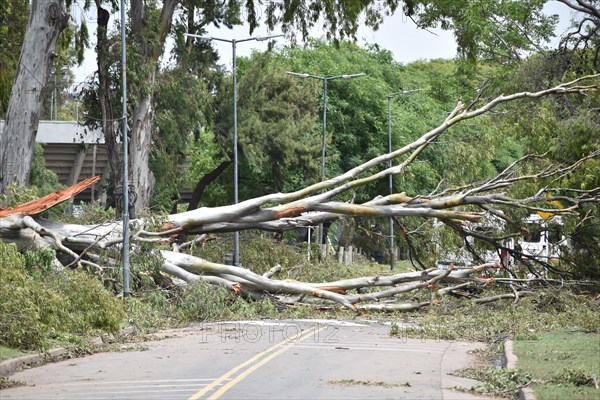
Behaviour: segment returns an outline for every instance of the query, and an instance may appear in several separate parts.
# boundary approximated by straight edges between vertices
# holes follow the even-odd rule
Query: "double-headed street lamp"
[[[202,36],[194,34],[186,33],[186,36],[197,38],[209,41],[218,41],[231,43],[232,47],[232,64],[233,86],[233,100],[234,122],[233,154],[234,158],[234,204],[238,204],[238,146],[237,123],[237,81],[236,77],[237,73],[236,60],[236,47],[237,43],[252,41],[265,41],[273,38],[285,36],[281,34],[258,37],[251,37],[239,40],[235,39],[228,39],[209,36]],[[239,231],[234,231],[234,246],[233,265],[238,266],[239,264]]]
[[[366,76],[364,73],[347,75],[342,75],[326,77],[319,76],[303,73],[288,72],[286,73],[303,78],[308,78],[320,80],[323,82],[323,127],[322,138],[321,161],[321,181],[325,181],[325,148],[326,126],[327,96],[327,82],[331,80],[340,79],[351,79]],[[323,244],[323,225],[322,222],[319,226],[319,245]]]
[[[391,99],[398,95],[403,95],[418,92],[423,89],[417,89],[392,93],[387,95],[388,103],[388,150],[390,154],[392,151],[392,138],[391,115]],[[390,267],[393,271],[395,262],[394,245],[394,234],[393,217],[390,217],[389,221],[390,223]],[[389,187],[390,195],[394,194],[393,193],[393,177],[390,173],[389,178]],[[389,160],[388,165],[390,169],[392,166],[392,160]]]

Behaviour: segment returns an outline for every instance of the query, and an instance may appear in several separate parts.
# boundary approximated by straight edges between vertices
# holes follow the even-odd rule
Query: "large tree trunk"
[[[154,107],[154,101],[153,97],[159,58],[162,54],[166,37],[170,29],[173,16],[178,0],[164,0],[160,15],[159,26],[155,40],[147,40],[144,35],[146,31],[146,25],[144,9],[145,5],[142,0],[132,0],[131,5],[132,31],[134,39],[143,53],[142,58],[142,64],[138,68],[145,68],[148,74],[143,88],[138,88],[139,94],[138,103],[134,108],[131,118],[131,141],[129,149],[131,182],[137,195],[136,208],[144,209],[149,207],[155,184],[155,180],[149,166],[149,160],[152,142],[152,127]]]
[[[152,141],[153,100],[150,94],[143,96],[134,112],[132,116],[132,128],[131,139],[129,148],[130,160],[130,168],[131,182],[137,195],[136,207],[143,209],[149,207],[155,184],[155,178],[149,166],[149,160]],[[154,81],[154,76],[152,76],[152,81],[148,83],[153,87]]]
[[[29,19],[21,52],[15,82],[13,86],[6,116],[6,122],[0,142],[0,193],[4,192],[7,185],[13,182],[23,185],[28,185],[31,164],[42,104],[42,91],[46,85],[55,53],[58,36],[67,27],[68,17],[64,0],[54,0],[50,1],[32,0]]]
[[[106,9],[102,8],[100,0],[96,0],[97,13],[98,17],[97,38],[97,48],[98,80],[99,87],[98,95],[102,116],[102,129],[104,134],[108,157],[109,164],[113,175],[113,183],[114,187],[118,186],[122,180],[122,154],[121,147],[117,142],[115,124],[113,94],[114,90],[111,86],[111,81],[109,75],[109,70],[111,63],[111,59],[109,55],[110,44],[107,35],[108,25],[110,14]]]

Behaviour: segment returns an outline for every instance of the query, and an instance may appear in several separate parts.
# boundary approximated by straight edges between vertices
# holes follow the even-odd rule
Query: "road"
[[[38,400],[42,399],[97,400],[138,399],[384,399],[482,399],[459,391],[451,390],[455,386],[471,387],[475,381],[449,375],[452,371],[473,365],[475,361],[471,352],[483,344],[389,337],[389,326],[372,322],[304,321],[267,321],[206,324],[190,328],[161,332],[147,342],[122,345],[122,351],[96,354],[81,358],[67,360],[20,372],[10,377],[26,385],[0,391],[1,400],[18,399]]]

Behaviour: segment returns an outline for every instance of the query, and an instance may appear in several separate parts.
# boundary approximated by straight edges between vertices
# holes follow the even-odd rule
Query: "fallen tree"
[[[381,155],[338,176],[291,193],[276,193],[221,207],[203,208],[166,216],[160,220],[140,219],[132,221],[130,240],[137,252],[141,243],[156,243],[170,246],[172,250],[154,250],[160,256],[162,272],[185,282],[203,280],[213,285],[222,286],[251,299],[270,298],[283,304],[333,302],[352,310],[413,310],[431,304],[446,295],[467,298],[482,303],[508,298],[515,300],[532,293],[529,287],[534,282],[551,283],[541,271],[552,270],[552,266],[540,259],[532,258],[541,268],[529,266],[530,277],[519,280],[504,261],[443,270],[420,264],[422,270],[386,276],[363,277],[331,282],[312,283],[274,279],[277,267],[262,276],[244,268],[215,263],[184,253],[191,243],[205,239],[207,233],[226,232],[254,229],[269,231],[281,231],[328,222],[344,217],[393,217],[402,230],[401,217],[434,218],[453,229],[464,238],[470,237],[485,242],[518,258],[525,256],[522,252],[502,244],[506,238],[518,236],[519,232],[497,237],[486,235],[471,228],[489,214],[515,225],[503,211],[501,207],[511,207],[533,212],[541,211],[564,215],[575,214],[581,204],[600,202],[600,188],[581,190],[561,188],[561,196],[550,196],[550,188],[543,186],[532,196],[512,199],[506,192],[511,186],[525,182],[538,182],[561,177],[574,171],[587,160],[599,157],[600,151],[595,151],[569,165],[548,165],[536,172],[520,173],[519,168],[525,163],[540,156],[530,155],[518,159],[497,175],[485,181],[414,197],[401,193],[378,197],[359,205],[335,201],[335,197],[386,177],[403,173],[432,141],[460,122],[486,114],[499,105],[521,99],[557,95],[582,94],[598,89],[596,84],[582,85],[583,80],[597,79],[599,75],[585,77],[538,92],[524,92],[500,96],[482,105],[479,97],[467,106],[460,101],[442,124],[411,143],[390,153]],[[27,206],[11,210],[1,210],[0,235],[3,241],[16,243],[20,251],[48,247],[56,249],[62,256],[62,265],[68,267],[82,266],[102,272],[107,264],[115,265],[118,261],[99,255],[106,250],[119,248],[122,242],[122,224],[118,222],[95,225],[64,224],[40,219]],[[487,297],[476,296],[473,288],[493,285],[506,287],[506,293]],[[430,291],[429,301],[405,301],[401,295],[420,290]],[[37,202],[34,210],[44,210],[69,196],[52,196],[52,204],[45,204],[43,200]],[[371,172],[402,156],[401,164],[376,172]],[[557,208],[551,204],[558,199],[567,206]],[[63,193],[75,193],[77,189],[68,189]]]

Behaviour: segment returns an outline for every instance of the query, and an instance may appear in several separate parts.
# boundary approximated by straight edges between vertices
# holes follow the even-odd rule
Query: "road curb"
[[[24,367],[44,362],[50,358],[54,357],[58,357],[68,352],[67,348],[61,347],[48,350],[47,352],[31,354],[7,360],[0,363],[0,377],[8,377]],[[135,333],[136,329],[132,327],[121,330],[119,336],[131,335]],[[96,337],[91,339],[91,343],[97,345],[104,343],[105,339],[101,337]]]
[[[504,368],[516,369],[518,359],[513,350],[513,340],[509,340],[505,342],[502,363]],[[528,387],[518,389],[518,400],[536,400],[535,396],[532,389]]]

